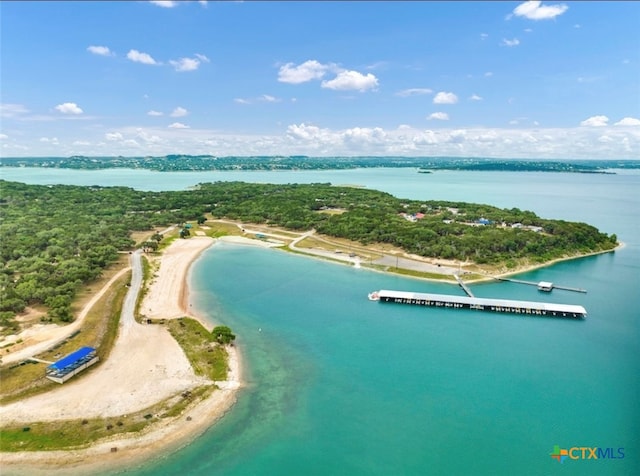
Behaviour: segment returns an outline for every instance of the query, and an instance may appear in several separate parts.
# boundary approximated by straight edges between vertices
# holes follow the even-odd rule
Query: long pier
[[[478,310],[483,311],[554,317],[583,319],[588,315],[584,307],[577,305],[498,299],[483,298],[438,294],[421,293],[387,290],[381,290],[369,294],[369,299],[386,303],[396,303],[426,306]]]
[[[457,274],[454,274],[454,276],[460,286],[465,292],[469,297],[473,298],[474,296],[470,289],[468,287]]]
[[[495,277],[492,278],[500,281],[511,282],[515,283],[535,286],[539,287],[540,283],[509,278]],[[549,291],[552,289],[558,289],[575,292],[583,293],[587,293],[587,289],[569,287],[565,286],[556,285],[555,283],[549,283],[551,288]]]

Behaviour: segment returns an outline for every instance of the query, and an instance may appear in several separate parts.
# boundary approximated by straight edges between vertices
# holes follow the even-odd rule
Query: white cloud
[[[440,120],[444,121],[449,120],[449,116],[447,113],[441,112],[434,112],[427,117],[428,120]]]
[[[0,140],[5,140],[9,138],[9,136],[5,134],[1,133],[0,134]]]
[[[104,56],[115,56],[115,53],[111,52],[109,48],[105,46],[89,46],[86,50],[94,54]]]
[[[171,117],[183,117],[187,115],[188,114],[188,110],[182,107],[176,107],[170,114]]]
[[[234,101],[235,102],[239,104],[251,104],[251,101],[247,99],[239,98],[235,98]]]
[[[222,133],[218,130],[161,126],[149,127],[125,127],[91,135],[91,130],[82,131],[82,136],[68,138],[59,136],[60,145],[39,141],[40,134],[28,141],[13,136],[8,140],[2,140],[3,153],[10,151],[12,156],[34,156],[87,154],[87,146],[71,145],[75,139],[90,141],[95,153],[100,155],[129,156],[152,155],[157,156],[176,153],[176,146],[184,154],[243,155],[267,155],[352,156],[423,156],[539,158],[560,159],[568,157],[591,159],[630,159],[640,157],[640,127],[626,127],[622,126],[549,128],[513,126],[505,128],[447,128],[448,121],[430,121],[431,129],[417,128],[406,124],[393,128],[354,125],[344,129],[331,129],[318,124],[296,123],[282,126],[281,134],[240,134]]]
[[[132,48],[127,54],[127,58],[132,61],[150,65],[155,65],[160,64],[147,53],[140,52]]]
[[[259,99],[260,101],[269,102],[278,102],[281,100],[273,96],[265,94],[263,94]]]
[[[91,144],[90,142],[86,141],[77,140],[73,142],[72,145],[77,146],[90,146]]]
[[[600,127],[607,126],[607,124],[609,120],[607,116],[601,115],[597,115],[599,116],[593,116],[585,120],[580,123],[581,126],[589,126]]]
[[[105,139],[108,141],[119,141],[123,140],[123,135],[119,132],[114,132],[110,133],[105,133]]]
[[[373,74],[369,73],[365,75],[356,71],[346,70],[348,71],[341,71],[333,80],[323,80],[320,87],[335,90],[357,90],[362,92],[369,90],[375,90],[378,85],[378,79]]]
[[[296,138],[307,140],[312,140],[318,138],[322,134],[322,130],[318,126],[306,125],[304,122],[299,125],[294,124],[287,126],[287,134]],[[327,131],[327,129],[324,130]]]
[[[68,102],[66,103],[60,104],[56,106],[55,107],[56,110],[64,114],[72,114],[76,115],[84,113],[83,112],[83,110],[75,103]]]
[[[352,146],[357,146],[365,144],[374,144],[383,145],[386,141],[386,132],[380,127],[371,128],[363,127],[354,127],[356,128],[351,128],[344,131],[340,134],[342,140],[351,147]]]
[[[366,65],[366,69],[371,70],[382,69],[387,67],[388,66],[388,62],[386,61],[379,61],[367,66]]]
[[[157,111],[153,110],[149,110],[151,111],[147,112],[147,115],[152,116],[162,116],[163,114],[164,113]]]
[[[45,137],[41,137],[39,140],[40,142],[53,144],[54,145],[58,145],[59,143],[58,138],[56,137],[51,138]]]
[[[484,99],[480,96],[476,94],[471,94],[473,95],[469,97],[469,100],[476,101],[480,101]]]
[[[150,3],[157,6],[165,8],[172,8],[178,5],[179,1],[159,0],[150,0],[149,4]]]
[[[30,112],[24,105],[18,104],[0,104],[0,116],[7,118],[11,118],[29,113]]]
[[[484,75],[486,77],[491,77],[493,76],[493,72],[492,72],[488,71],[490,72],[485,72]]]
[[[640,126],[640,119],[636,118],[628,117],[626,117],[619,121],[614,124],[616,126]]]
[[[438,92],[434,98],[433,101],[434,104],[454,104],[458,102],[458,98],[454,93],[448,92]]]
[[[503,38],[501,45],[502,43],[502,45],[511,47],[516,46],[520,44],[520,41],[516,38],[510,40]]]
[[[431,89],[425,88],[412,88],[408,89],[402,90],[396,93],[397,96],[404,97],[419,95],[431,94],[433,92]]]
[[[293,63],[288,63],[280,67],[278,75],[278,81],[291,84],[298,84],[310,81],[316,79],[321,79],[332,66],[323,64],[322,64],[315,60],[309,60],[295,67]]]
[[[481,33],[480,36],[481,39],[484,40],[488,38],[490,36],[486,33]]]
[[[181,72],[193,71],[197,70],[202,62],[209,62],[209,60],[206,56],[199,54],[195,54],[196,58],[181,58],[178,60],[170,60],[169,63],[173,66],[176,71]]]
[[[513,15],[526,18],[532,20],[539,20],[552,19],[562,14],[568,10],[568,6],[564,4],[546,5],[542,5],[542,1],[527,1],[517,6],[513,11]]]
[[[141,128],[136,129],[136,138],[144,140],[146,144],[154,144],[163,142],[163,139],[159,137],[160,136],[148,132]]]
[[[577,80],[580,83],[591,83],[603,80],[605,76],[591,76],[589,77],[578,77]]]
[[[132,139],[128,139],[123,142],[124,147],[125,146],[139,148],[140,146],[140,144],[136,141]]]
[[[175,122],[170,125],[167,127],[174,129],[188,129],[189,127],[189,126],[182,123],[176,122]]]

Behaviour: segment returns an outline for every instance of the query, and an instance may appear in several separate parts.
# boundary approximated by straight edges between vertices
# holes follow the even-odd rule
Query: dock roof
[[[502,307],[518,307],[550,312],[558,312],[582,314],[586,316],[587,312],[584,306],[563,304],[539,302],[501,299],[471,297],[463,296],[436,294],[386,290],[382,290],[377,293],[382,298],[386,297],[393,298],[410,299],[434,301],[444,301],[454,303],[469,305],[476,305]]]

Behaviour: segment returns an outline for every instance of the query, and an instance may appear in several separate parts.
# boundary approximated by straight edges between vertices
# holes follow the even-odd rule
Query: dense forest
[[[522,159],[459,158],[447,157],[318,157],[296,156],[251,156],[245,157],[227,156],[221,157],[205,155],[169,155],[158,157],[97,157],[75,156],[66,158],[56,157],[12,158],[0,159],[0,166],[61,168],[70,169],[98,169],[119,168],[142,169],[161,171],[201,171],[216,170],[220,171],[249,170],[332,170],[364,168],[418,168],[428,170],[454,170],[540,172],[609,173],[611,169],[640,168],[640,160],[572,160]]]
[[[358,241],[364,244],[388,243],[418,255],[471,261],[478,263],[498,263],[517,258],[544,261],[558,257],[615,248],[616,235],[607,236],[588,224],[544,219],[529,211],[501,209],[486,205],[454,202],[405,200],[380,191],[351,187],[335,187],[330,184],[252,184],[240,182],[221,182],[201,184],[195,190],[158,192],[138,191],[124,187],[43,186],[0,181],[0,326],[14,326],[13,317],[30,305],[43,304],[49,308],[49,318],[65,321],[72,320],[70,303],[79,287],[97,277],[106,266],[116,260],[118,251],[131,250],[135,244],[130,238],[131,232],[190,221],[204,221],[204,214],[254,223],[272,224],[296,230],[316,229],[319,233]]]

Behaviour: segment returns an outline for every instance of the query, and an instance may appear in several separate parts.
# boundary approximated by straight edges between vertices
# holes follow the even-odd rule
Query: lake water
[[[418,175],[414,169],[372,169],[320,172],[254,172],[162,173],[143,171],[109,170],[92,172],[1,168],[0,177],[30,183],[58,183],[124,185],[153,190],[183,189],[201,182],[224,180],[282,183],[326,182],[363,185],[405,198],[467,201],[532,210],[544,217],[584,221],[619,237],[627,246],[613,253],[566,262],[517,276],[530,281],[544,280],[589,290],[587,294],[558,291],[542,295],[533,287],[504,282],[471,285],[477,296],[583,304],[589,317],[580,321],[425,308],[368,302],[366,293],[380,288],[454,294],[462,293],[457,286],[401,278],[264,249],[217,243],[196,262],[191,273],[192,305],[214,322],[227,324],[236,332],[245,363],[248,388],[241,393],[238,404],[217,424],[187,448],[126,472],[135,475],[515,475],[636,475],[640,467],[640,292],[640,172],[630,171],[613,175],[530,173],[441,172]],[[613,448],[613,458],[567,460],[561,464],[549,456],[557,444],[560,448],[585,447]]]

